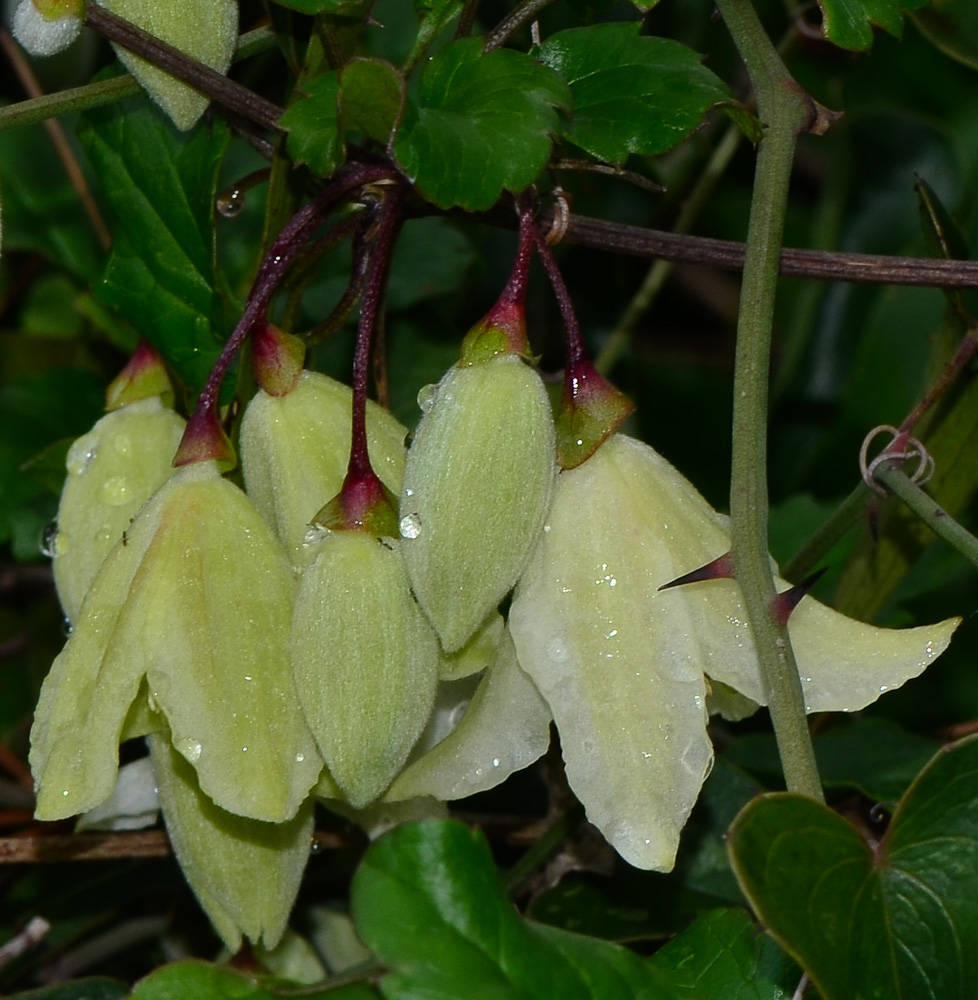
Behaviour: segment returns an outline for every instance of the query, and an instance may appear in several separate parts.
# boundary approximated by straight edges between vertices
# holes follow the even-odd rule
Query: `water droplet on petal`
[[[57,521],[51,521],[45,527],[42,532],[40,540],[40,549],[42,554],[50,558],[54,558],[59,554],[58,537],[58,525]]]
[[[492,762],[492,766],[495,767],[499,767],[500,765],[500,760],[497,758],[493,758]]]
[[[296,763],[302,763],[304,760],[304,754],[300,753],[296,753],[294,758]]]
[[[62,628],[63,633],[67,638],[71,635],[73,631],[73,625],[71,621],[66,617],[63,619]]]
[[[400,535],[406,539],[416,539],[421,534],[422,526],[420,519],[417,514],[408,514],[401,518],[399,524]]]
[[[97,454],[97,445],[93,434],[88,434],[77,439],[69,448],[66,460],[66,465],[68,472],[77,475],[82,474]]]
[[[312,524],[306,532],[303,538],[303,546],[307,548],[317,544],[327,536],[327,529],[322,526],[317,524]]]
[[[438,395],[438,384],[429,384],[422,387],[419,391],[417,397],[417,403],[422,412],[426,414],[430,411],[436,400]]]
[[[189,762],[196,763],[200,758],[202,750],[201,743],[191,738],[181,740],[177,748]]]

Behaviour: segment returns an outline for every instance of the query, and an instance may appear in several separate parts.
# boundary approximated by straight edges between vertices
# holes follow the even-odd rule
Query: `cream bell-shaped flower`
[[[647,445],[618,434],[578,468],[561,473],[545,530],[516,590],[509,621],[520,663],[547,699],[560,732],[568,779],[589,817],[624,858],[636,867],[666,871],[673,867],[679,835],[712,763],[712,749],[706,733],[707,674],[763,705],[766,697],[738,586],[733,580],[716,580],[659,591],[660,586],[723,555],[730,547],[728,519],[714,511],[686,479]],[[854,621],[805,596],[787,624],[810,711],[859,709],[921,671],[947,647],[959,618],[913,629],[889,630]]]
[[[327,501],[339,492],[347,472],[350,450],[352,389],[319,373],[304,371],[296,388],[284,396],[272,396],[260,390],[249,403],[242,422],[240,444],[246,489],[256,509],[284,543],[296,569],[308,563],[311,549],[305,540],[313,519]],[[400,491],[405,459],[404,441],[408,431],[388,412],[369,400],[367,404],[367,434],[371,464],[381,480],[395,495]]]
[[[89,432],[74,441],[67,454],[67,477],[57,513],[57,531],[49,544],[57,593],[69,623],[76,621],[83,599],[108,553],[118,543],[138,510],[173,473],[172,462],[186,422],[156,396],[123,406],[101,418]]]
[[[415,594],[434,625],[446,653],[461,648],[515,584],[545,519],[555,471],[553,414],[540,376],[515,353],[506,353],[474,364],[454,366],[424,398],[425,411],[408,454],[400,503],[404,558]]]
[[[292,657],[297,689],[305,716],[332,777],[349,804],[360,809],[377,799],[398,773],[432,712],[438,672],[438,643],[434,632],[412,595],[398,548],[399,540],[378,538],[364,531],[322,529],[314,561],[302,573],[292,625]]]
[[[110,12],[127,20],[222,74],[227,72],[235,49],[238,27],[238,5],[236,0],[97,0]],[[149,95],[183,132],[189,129],[201,118],[209,103],[209,98],[158,68],[135,56],[120,46],[114,45],[118,57]]]
[[[313,824],[313,800],[309,797],[292,819],[277,824],[239,817],[222,809],[201,792],[193,766],[176,751],[164,732],[148,737],[160,802],[171,845],[187,880],[221,938],[233,955],[240,949],[242,936],[271,949],[281,940],[308,861]]]
[[[72,633],[43,684],[32,731],[30,762],[37,786],[36,816],[44,821],[65,818],[98,805],[112,793],[116,778],[119,739],[131,707],[145,689],[148,707],[165,717],[176,750],[193,765],[202,791],[225,810],[253,819],[274,822],[291,819],[315,782],[322,764],[300,710],[291,670],[289,638],[295,578],[282,548],[240,489],[221,477],[215,462],[203,462],[178,469],[141,509],[126,533],[107,556],[83,602]]]

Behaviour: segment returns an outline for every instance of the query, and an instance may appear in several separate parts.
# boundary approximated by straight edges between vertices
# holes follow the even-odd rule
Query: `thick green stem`
[[[776,288],[789,181],[797,133],[810,123],[812,104],[792,79],[764,31],[749,0],[718,0],[717,5],[749,72],[757,97],[759,115],[766,127],[758,152],[742,285],[735,360],[731,489],[732,547],[736,573],[751,626],[788,789],[821,800],[823,796],[808,728],[800,679],[786,628],[775,619],[771,606],[776,593],[768,555],[767,422],[770,351]]]

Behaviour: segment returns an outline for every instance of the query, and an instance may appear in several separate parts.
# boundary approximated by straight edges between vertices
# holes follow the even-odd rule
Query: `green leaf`
[[[321,13],[345,15],[351,8],[358,8],[362,6],[361,0],[276,0],[280,5],[299,12],[312,15]]]
[[[199,960],[187,960],[162,966],[136,984],[130,1000],[187,1000],[192,997],[196,1000],[273,1000],[273,993],[260,987],[254,977],[230,969],[222,968]]]
[[[901,36],[904,13],[924,6],[929,0],[818,0],[823,15],[823,29],[828,40],[841,47],[852,50],[867,50],[871,47],[873,39],[872,25],[877,25],[896,37]]]
[[[518,192],[527,187],[544,167],[551,151],[551,135],[558,131],[557,107],[570,104],[570,91],[556,73],[520,52],[501,48],[482,55],[480,38],[465,38],[448,45],[431,59],[421,77],[417,104],[409,103],[395,143],[396,158],[426,198],[443,208],[460,206],[473,212],[490,208],[505,190]]]
[[[344,130],[358,130],[379,142],[386,144],[389,140],[404,99],[404,84],[398,71],[387,61],[376,59],[353,59],[343,68],[340,79],[343,126]]]
[[[978,953],[972,943],[978,939],[978,737],[972,737],[938,754],[918,777],[898,807],[880,845],[871,844],[842,817],[810,799],[784,792],[765,796],[746,806],[728,835],[732,861],[743,889],[761,920],[790,953],[796,956],[827,1000],[890,997],[918,1000],[964,1000],[973,996],[978,967]]]
[[[684,932],[655,954],[652,965],[668,974],[669,979],[679,996],[693,1000],[780,1000],[790,995],[798,984],[801,974],[796,965],[770,937],[758,933],[758,928],[742,909],[721,910],[705,913]]]
[[[637,997],[671,999],[671,994],[654,989],[659,976],[645,962],[615,945],[524,922],[507,899],[483,835],[455,821],[426,821],[400,827],[375,842],[366,854],[352,885],[352,910],[361,938],[393,972],[381,985],[387,1000],[484,1000],[508,998],[524,1000],[613,1000]]]
[[[119,309],[132,324],[165,355],[183,380],[195,388],[203,382],[220,349],[222,330],[214,329],[222,308],[215,289],[213,208],[217,185],[217,173],[229,140],[229,130],[219,119],[209,127],[182,134],[145,102],[129,102],[117,107],[92,110],[82,117],[78,133],[116,220],[113,250],[97,292],[100,298]]]
[[[674,40],[639,35],[639,22],[605,24],[560,31],[546,40],[540,51],[540,59],[569,82],[573,98],[573,117],[562,125],[562,136],[599,159],[614,164],[622,164],[631,153],[655,155],[672,148],[696,128],[711,105],[732,98],[728,87],[700,62],[701,56]]]
[[[126,1000],[130,995],[129,988],[120,981],[104,977],[92,977],[13,994],[7,994],[7,1000]]]
[[[295,102],[280,118],[280,124],[289,130],[287,141],[288,153],[296,164],[306,164],[316,173],[322,176],[328,176],[345,160],[346,152],[339,124],[339,77],[338,72],[330,70],[303,87],[306,96]]]
[[[930,4],[912,16],[914,22],[928,40],[948,56],[974,69],[978,69],[978,8],[972,0],[933,0]]]

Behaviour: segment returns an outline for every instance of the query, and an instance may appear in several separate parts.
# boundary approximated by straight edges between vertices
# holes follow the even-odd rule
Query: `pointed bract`
[[[553,423],[548,398],[538,374],[514,355],[506,354],[472,367],[452,368],[439,383],[432,402],[419,425],[407,459],[400,508],[404,555],[413,589],[449,654],[462,647],[516,582],[543,523],[550,498],[555,468]]]
[[[304,713],[332,777],[351,805],[360,809],[379,797],[398,773],[433,708],[438,666],[438,643],[433,631],[411,594],[396,541],[383,542],[366,533],[355,532],[327,532],[319,543],[315,560],[303,573],[297,597],[292,630],[292,653],[296,682]]]

